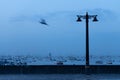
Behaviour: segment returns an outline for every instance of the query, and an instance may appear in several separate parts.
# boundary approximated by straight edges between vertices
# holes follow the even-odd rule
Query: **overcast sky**
[[[120,12],[119,7],[120,9],[120,0],[87,0],[89,1],[83,0],[32,0],[0,0],[0,54],[2,55],[6,54],[7,55],[29,55],[27,54],[34,55],[46,55],[50,52],[54,55],[84,55],[85,53],[85,31],[84,22],[82,23],[77,23],[75,22],[76,18],[76,15],[85,13],[87,11],[91,13],[92,14],[97,14],[99,19],[99,22],[95,23],[90,23],[91,28],[90,29],[91,32],[90,37],[91,35],[90,42],[90,53],[94,55],[107,54],[105,55],[111,54],[111,55],[115,54],[119,55],[120,49],[119,51],[120,45],[120,27],[119,29],[120,15],[119,17]],[[42,18],[45,18],[49,25],[49,26],[42,25],[37,22]]]
[[[87,1],[81,0],[74,0],[76,1],[70,0],[72,1],[66,0],[59,0],[59,1],[54,0],[48,1],[50,0],[34,0],[36,1],[30,0],[19,0],[21,1],[13,0],[1,0],[0,3],[1,4],[0,7],[1,12],[2,16],[12,16],[22,14],[44,14],[52,12],[61,11],[72,11],[76,10],[91,9],[100,8],[112,10],[116,12],[119,12],[119,5],[120,1],[118,0],[114,0],[116,1],[110,0],[109,2],[106,0],[107,1],[103,0],[91,0]]]

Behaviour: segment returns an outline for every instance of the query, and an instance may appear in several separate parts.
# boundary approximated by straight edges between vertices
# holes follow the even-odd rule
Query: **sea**
[[[84,74],[37,74],[39,75],[33,74],[26,75],[22,74],[8,74],[6,75],[0,75],[0,80],[120,80],[120,74],[92,74],[88,75]]]

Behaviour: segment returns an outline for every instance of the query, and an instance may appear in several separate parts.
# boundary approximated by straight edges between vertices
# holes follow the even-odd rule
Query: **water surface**
[[[118,74],[94,74],[90,75],[80,74],[46,74],[34,75],[30,74],[32,75],[22,75],[24,74],[16,75],[11,74],[7,75],[0,75],[0,80],[120,80],[120,75]]]

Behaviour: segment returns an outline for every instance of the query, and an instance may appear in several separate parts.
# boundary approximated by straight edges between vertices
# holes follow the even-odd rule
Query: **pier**
[[[85,74],[85,68],[86,70],[85,65],[42,65],[38,66],[32,65],[30,66],[0,66],[0,74]],[[90,65],[88,70],[90,74],[120,74],[120,65]]]

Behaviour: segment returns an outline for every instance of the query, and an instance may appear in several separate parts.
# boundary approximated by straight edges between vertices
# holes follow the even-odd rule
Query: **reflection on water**
[[[90,75],[78,74],[41,74],[39,75],[0,75],[0,80],[120,80],[120,78],[119,74],[99,74],[95,75],[95,74]]]

